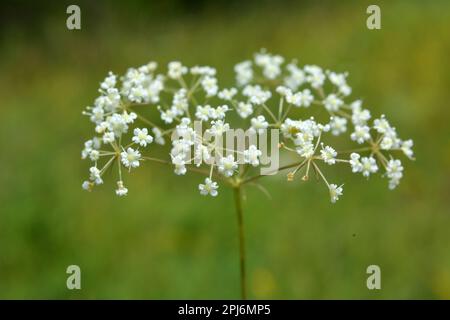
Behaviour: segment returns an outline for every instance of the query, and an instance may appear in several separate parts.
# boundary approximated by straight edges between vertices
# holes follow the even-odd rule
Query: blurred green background
[[[130,194],[125,198],[115,197],[115,180],[106,178],[106,184],[91,193],[82,191],[81,183],[87,174],[88,163],[80,160],[82,144],[92,133],[92,126],[80,111],[96,97],[98,84],[109,70],[121,74],[130,66],[138,66],[154,59],[162,65],[177,58],[189,65],[208,64],[219,68],[223,86],[232,85],[234,63],[248,58],[262,47],[290,58],[298,58],[301,64],[316,64],[338,71],[349,71],[354,97],[361,97],[377,116],[385,112],[404,138],[411,137],[415,142],[416,162],[405,161],[406,174],[398,189],[389,192],[386,180],[379,176],[366,180],[347,171],[327,170],[331,180],[345,182],[345,194],[335,206],[329,203],[324,186],[313,181],[286,183],[284,175],[260,180],[273,196],[270,201],[257,189],[248,188],[244,207],[247,238],[249,297],[258,299],[347,298],[450,298],[450,143],[449,139],[450,37],[450,1],[375,1],[382,9],[382,30],[371,31],[366,28],[366,7],[374,1],[268,2],[214,1],[173,1],[92,1],[78,2],[82,12],[82,31],[68,31],[65,24],[67,2],[6,1],[1,4],[0,61],[0,298],[239,298],[239,279],[237,230],[231,192],[223,187],[217,199],[201,197],[197,192],[198,176],[175,177],[168,168],[149,163],[126,178]],[[80,265],[82,272],[82,291],[69,291],[66,287],[66,267],[72,264]],[[370,292],[366,287],[366,267],[372,264],[380,265],[382,273],[382,290]]]

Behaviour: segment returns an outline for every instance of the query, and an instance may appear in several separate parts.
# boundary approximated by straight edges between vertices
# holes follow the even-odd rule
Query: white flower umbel
[[[303,171],[302,178],[306,181],[312,171],[322,179],[332,195],[333,203],[342,195],[342,187],[328,184],[325,174],[318,165],[348,165],[352,172],[368,177],[380,171],[389,179],[389,188],[397,187],[404,173],[404,168],[397,155],[402,154],[414,160],[413,141],[409,139],[402,140],[385,115],[373,119],[370,110],[363,106],[362,100],[348,97],[352,94],[348,72],[338,72],[324,69],[316,65],[301,65],[295,60],[286,61],[284,57],[262,50],[249,59],[235,65],[235,81],[222,88],[220,73],[213,67],[201,65],[189,67],[178,61],[169,62],[166,69],[159,72],[157,63],[152,61],[141,66],[129,68],[122,76],[109,72],[99,84],[99,95],[83,113],[93,125],[93,136],[84,144],[81,157],[91,162],[88,178],[81,186],[90,192],[95,186],[103,183],[104,174],[110,167],[118,169],[119,180],[116,192],[120,197],[128,193],[128,189],[123,186],[123,176],[144,162],[156,162],[171,165],[175,175],[183,175],[191,170],[207,176],[209,180],[202,184],[202,193],[217,195],[218,183],[222,181],[230,186],[241,186],[260,178],[257,172],[262,166],[261,160],[265,149],[253,142],[231,150],[215,143],[223,138],[224,142],[230,129],[238,129],[261,136],[269,130],[280,130],[279,149],[296,159],[294,164],[280,167],[293,169],[288,175],[288,180],[294,179],[297,172]],[[171,140],[166,150],[167,157],[163,159],[153,157],[153,148],[160,148]],[[201,121],[201,132],[196,131],[194,125],[196,121]],[[240,127],[235,127],[232,121],[239,117]],[[329,140],[331,136],[339,136],[339,140],[333,140],[331,148]],[[337,141],[344,142],[347,137],[347,143],[339,147]],[[310,109],[316,119],[307,114]],[[151,113],[160,116],[150,118]],[[290,158],[282,155],[280,159]],[[118,161],[120,166],[112,165]]]

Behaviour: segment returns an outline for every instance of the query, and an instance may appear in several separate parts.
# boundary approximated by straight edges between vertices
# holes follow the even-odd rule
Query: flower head
[[[324,164],[339,166],[348,164],[352,171],[367,177],[385,169],[384,175],[389,179],[389,188],[394,189],[403,177],[404,169],[398,154],[414,160],[413,141],[401,139],[396,129],[384,115],[373,119],[370,109],[363,106],[362,100],[347,101],[352,89],[348,83],[348,73],[325,70],[316,65],[299,65],[295,59],[285,63],[286,58],[263,49],[251,58],[234,65],[236,83],[228,87],[221,87],[219,74],[215,68],[205,65],[185,66],[181,61],[171,61],[161,72],[153,61],[137,67],[128,68],[122,76],[109,72],[99,83],[98,95],[84,111],[93,129],[91,138],[84,143],[80,157],[91,162],[87,178],[82,184],[83,189],[90,191],[95,186],[103,183],[103,174],[114,168],[119,176],[116,193],[119,197],[128,193],[122,182],[122,167],[130,169],[140,166],[142,160],[166,163],[172,166],[175,175],[184,175],[190,170],[209,176],[199,187],[201,194],[216,196],[218,184],[210,179],[218,173],[231,184],[245,183],[256,178],[258,168],[264,169],[261,160],[264,152],[291,153],[271,160],[293,158],[293,164],[285,166],[293,169],[288,174],[288,180],[293,180],[297,172],[302,171],[305,182],[312,170],[329,190],[333,203],[342,195],[343,187],[328,183],[326,175],[320,167]],[[171,141],[162,154],[168,154],[169,158],[159,159],[157,149],[154,154],[152,149],[166,145],[167,138]],[[311,109],[321,120],[324,114],[330,116],[328,123],[322,123],[306,113]],[[234,114],[239,117],[240,127],[233,127]],[[159,111],[159,118],[151,119],[151,109]],[[348,145],[338,146],[346,137]]]
[[[330,198],[332,203],[335,203],[338,199],[339,201],[339,197],[343,195],[343,190],[342,185],[340,186],[335,185],[337,184],[330,184],[329,187]]]
[[[337,153],[332,147],[328,146],[323,147],[323,144],[322,146],[322,150],[320,151],[322,160],[326,163],[330,165],[332,165],[336,163],[336,159]]]
[[[231,177],[235,172],[238,167],[238,163],[234,160],[234,156],[233,155],[229,155],[225,157],[223,157],[219,160],[218,169],[223,175],[227,177]]]
[[[119,196],[123,196],[127,195],[128,191],[129,190],[125,187],[124,186],[123,181],[118,181],[117,184],[118,188],[116,190],[116,194]]]
[[[141,158],[141,154],[139,151],[129,147],[127,150],[122,152],[121,155],[121,160],[123,165],[128,168],[135,168],[139,166],[139,161]]]
[[[361,164],[362,168],[361,171],[363,175],[363,176],[368,177],[371,175],[369,174],[376,173],[378,170],[378,166],[377,166],[375,158],[371,157],[365,157],[361,158]]]
[[[199,184],[199,190],[201,195],[208,195],[208,194],[214,197],[215,197],[218,195],[218,191],[217,190],[219,187],[217,183],[217,182],[212,181],[210,178],[206,178],[204,182],[204,184]]]
[[[148,143],[149,144],[153,142],[153,138],[148,134],[148,129],[146,128],[138,129],[140,128],[135,128],[134,131],[134,135],[132,139],[132,141],[141,146],[146,147]]]
[[[255,145],[251,145],[248,149],[244,151],[244,159],[245,163],[248,163],[255,167],[259,165],[259,158],[262,154],[262,153]]]

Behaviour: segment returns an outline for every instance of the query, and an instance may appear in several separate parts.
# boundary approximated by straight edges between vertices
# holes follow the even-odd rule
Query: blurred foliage
[[[398,190],[388,191],[386,178],[374,177],[369,180],[332,169],[327,171],[333,180],[345,182],[345,194],[336,205],[330,205],[323,184],[296,182],[286,183],[284,175],[267,178],[262,183],[273,195],[270,201],[257,189],[247,188],[245,210],[250,298],[450,298],[450,196],[449,88],[450,84],[450,3],[446,1],[378,1],[382,11],[382,30],[370,31],[365,27],[368,1],[300,2],[182,1],[79,1],[82,12],[82,31],[68,31],[65,26],[67,2],[2,1],[0,41],[0,165],[0,298],[239,298],[237,229],[230,192],[223,187],[217,200],[201,197],[197,191],[198,176],[175,177],[168,168],[148,163],[126,179],[131,193],[123,200],[115,196],[113,178],[91,193],[82,192],[81,184],[87,173],[88,163],[80,161],[80,151],[92,128],[80,111],[95,98],[98,84],[109,70],[120,73],[151,60],[164,64],[173,59],[179,59],[189,65],[209,64],[219,68],[223,85],[231,85],[233,64],[249,57],[260,48],[339,71],[349,71],[355,97],[361,97],[377,116],[385,112],[398,129],[401,136],[414,138],[417,161],[406,162],[406,175]],[[82,268],[82,291],[69,291],[66,287],[66,266],[76,264]],[[378,264],[382,271],[382,290],[376,292],[366,289],[366,266]]]

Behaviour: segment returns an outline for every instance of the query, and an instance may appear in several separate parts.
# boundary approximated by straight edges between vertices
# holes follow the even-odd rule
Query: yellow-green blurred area
[[[402,137],[415,140],[416,162],[404,158],[405,176],[396,191],[387,190],[387,179],[379,175],[366,179],[341,166],[323,167],[330,181],[344,184],[344,196],[334,205],[330,204],[326,187],[314,180],[286,182],[285,173],[259,180],[272,196],[269,200],[257,187],[247,187],[244,205],[249,293],[250,298],[296,299],[305,298],[450,298],[450,143],[449,139],[450,41],[450,1],[310,1],[306,2],[228,1],[90,1],[80,2],[82,30],[70,31],[66,28],[67,2],[16,1],[1,3],[0,78],[0,298],[227,298],[240,298],[237,226],[231,191],[222,184],[218,198],[201,197],[197,185],[204,178],[193,173],[180,177],[173,174],[172,168],[148,162],[124,177],[130,194],[122,199],[115,195],[116,175],[106,176],[104,184],[90,193],[83,191],[80,184],[88,177],[89,162],[79,159],[83,143],[93,135],[93,126],[80,112],[96,98],[99,83],[109,71],[121,74],[130,66],[139,66],[151,60],[158,61],[163,69],[170,60],[182,60],[186,65],[207,64],[218,68],[220,86],[230,87],[233,83],[233,66],[264,47],[289,59],[297,58],[300,64],[316,64],[332,70],[350,72],[348,80],[353,89],[352,98],[362,98],[375,117],[385,113]],[[66,267],[73,264],[81,266],[82,289],[71,291],[66,288]],[[382,30],[368,30],[366,8],[371,3],[381,7]],[[366,287],[368,265],[380,265],[383,289],[371,291]]]

